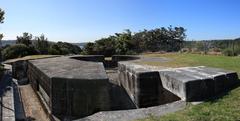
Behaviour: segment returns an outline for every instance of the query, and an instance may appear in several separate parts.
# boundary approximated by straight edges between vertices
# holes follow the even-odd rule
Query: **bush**
[[[6,59],[11,59],[25,56],[30,55],[38,54],[37,53],[37,52],[34,47],[30,46],[30,47],[25,46],[27,45],[21,44],[16,44],[11,46],[10,46],[4,49],[2,53],[3,57],[6,61]]]
[[[80,54],[82,52],[81,48],[76,45],[71,44],[66,42],[56,42],[58,43],[54,43],[50,48],[48,51],[48,54],[58,55],[62,55],[75,54]]]
[[[238,55],[240,55],[240,47],[238,47],[237,49],[236,47],[235,53]]]
[[[222,53],[226,56],[236,56],[237,54],[235,50],[233,53],[232,49],[228,48],[224,49]]]

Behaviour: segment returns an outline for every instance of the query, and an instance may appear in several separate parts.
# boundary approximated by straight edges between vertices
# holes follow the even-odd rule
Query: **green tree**
[[[132,39],[132,32],[128,29],[125,30],[125,31],[121,33],[117,33],[115,34],[116,36],[116,41],[117,39],[116,46],[116,53],[119,54],[125,54],[130,50],[132,50],[134,45],[133,46]]]
[[[31,47],[33,46],[29,47],[24,44],[17,44],[10,46],[4,49],[3,52],[3,57],[6,61],[6,59],[11,59],[25,56],[30,55],[32,55],[37,54],[37,53],[33,47]]]
[[[22,36],[17,36],[16,44],[25,44],[26,46],[30,46],[32,43],[32,36],[33,38],[32,34],[25,32],[24,32]]]
[[[48,51],[50,47],[50,42],[49,44],[48,40],[44,35],[43,33],[40,37],[36,37],[34,43],[35,48],[38,50],[40,54],[48,54]]]
[[[62,55],[73,54],[80,54],[82,52],[81,48],[76,45],[71,44],[66,42],[56,42],[58,43],[54,43],[50,48],[50,49],[49,53],[52,54]]]
[[[112,37],[104,38],[103,38],[97,41],[96,42],[94,46],[94,48],[93,48],[97,55],[98,54],[105,55],[106,57],[113,56],[111,55],[115,54],[115,49],[116,51],[115,46],[115,41],[116,43],[115,38],[116,37],[110,36]]]
[[[3,34],[0,33],[0,63],[2,60],[2,41],[1,41],[3,37]],[[4,20],[4,16],[5,12],[0,8],[0,23],[1,25],[4,21],[2,20]]]
[[[95,44],[96,43],[90,42],[89,42],[84,46],[83,53],[84,54],[91,55],[95,54],[94,48]]]

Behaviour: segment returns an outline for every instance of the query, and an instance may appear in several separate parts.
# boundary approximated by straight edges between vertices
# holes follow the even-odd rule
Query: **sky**
[[[93,41],[119,32],[123,32],[125,29],[129,29],[134,32],[137,32],[144,29],[152,29],[160,27],[177,26],[181,26],[188,30],[186,32],[187,36],[187,40],[227,39],[231,39],[240,37],[240,0],[0,0],[0,6],[5,12],[5,18],[4,23],[0,25],[0,33],[4,34],[4,40],[12,39],[16,39],[16,36],[20,36],[24,32],[28,32],[36,36],[43,34],[51,41],[83,42]]]

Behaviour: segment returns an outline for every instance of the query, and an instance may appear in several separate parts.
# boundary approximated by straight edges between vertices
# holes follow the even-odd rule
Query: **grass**
[[[4,63],[9,63],[21,60],[28,60],[39,59],[44,58],[55,57],[59,55],[31,55],[29,56],[22,57],[20,58],[10,59],[5,61]]]
[[[193,105],[189,104],[185,109],[174,113],[171,113],[161,117],[150,116],[144,119],[140,119],[139,121],[240,121],[240,87],[239,87],[232,90],[223,96],[215,100],[211,100],[198,105]],[[173,53],[169,54],[147,54],[143,56],[158,57],[166,57],[172,59],[172,61],[164,63],[143,63],[145,64],[157,66],[181,67],[184,66],[208,66],[222,68],[236,71],[240,74],[240,57],[235,57],[217,56],[209,55],[187,54],[180,54]]]
[[[240,57],[233,57],[223,56],[209,55],[191,54],[183,54],[173,53],[169,53],[167,54],[144,54],[144,56],[149,57],[165,57],[171,59],[171,61],[167,62],[139,62],[142,64],[150,65],[154,66],[158,66],[175,67],[194,66],[206,66],[213,67],[222,68],[230,70],[237,71],[239,74],[240,72]]]

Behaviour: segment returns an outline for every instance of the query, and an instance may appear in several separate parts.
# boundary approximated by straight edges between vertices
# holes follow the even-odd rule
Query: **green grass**
[[[215,100],[211,100],[198,105],[192,105],[190,104],[183,110],[160,117],[150,116],[144,119],[140,119],[139,121],[240,121],[240,87],[238,87],[229,92],[223,96]],[[173,60],[172,61],[164,63],[143,63],[146,64],[157,66],[181,67],[184,66],[201,66],[199,65],[208,66],[222,68],[236,71],[240,74],[240,57],[235,57],[217,56],[209,55],[187,54],[178,54],[174,53],[176,54],[162,54],[164,55],[156,54],[151,54],[145,55],[143,56],[160,57],[165,57],[170,58]]]
[[[166,54],[144,54],[144,56],[149,57],[164,57],[172,59],[171,61],[167,62],[141,62],[139,63],[144,64],[156,66],[177,67],[192,66],[206,66],[213,67],[222,68],[230,70],[237,71],[239,74],[240,72],[240,57],[233,57],[223,56],[209,55],[191,54],[183,54],[173,53],[170,53]]]
[[[31,55],[29,56],[22,57],[20,58],[10,59],[5,61],[4,63],[9,63],[21,60],[28,60],[39,59],[43,58],[56,57],[60,55]]]

